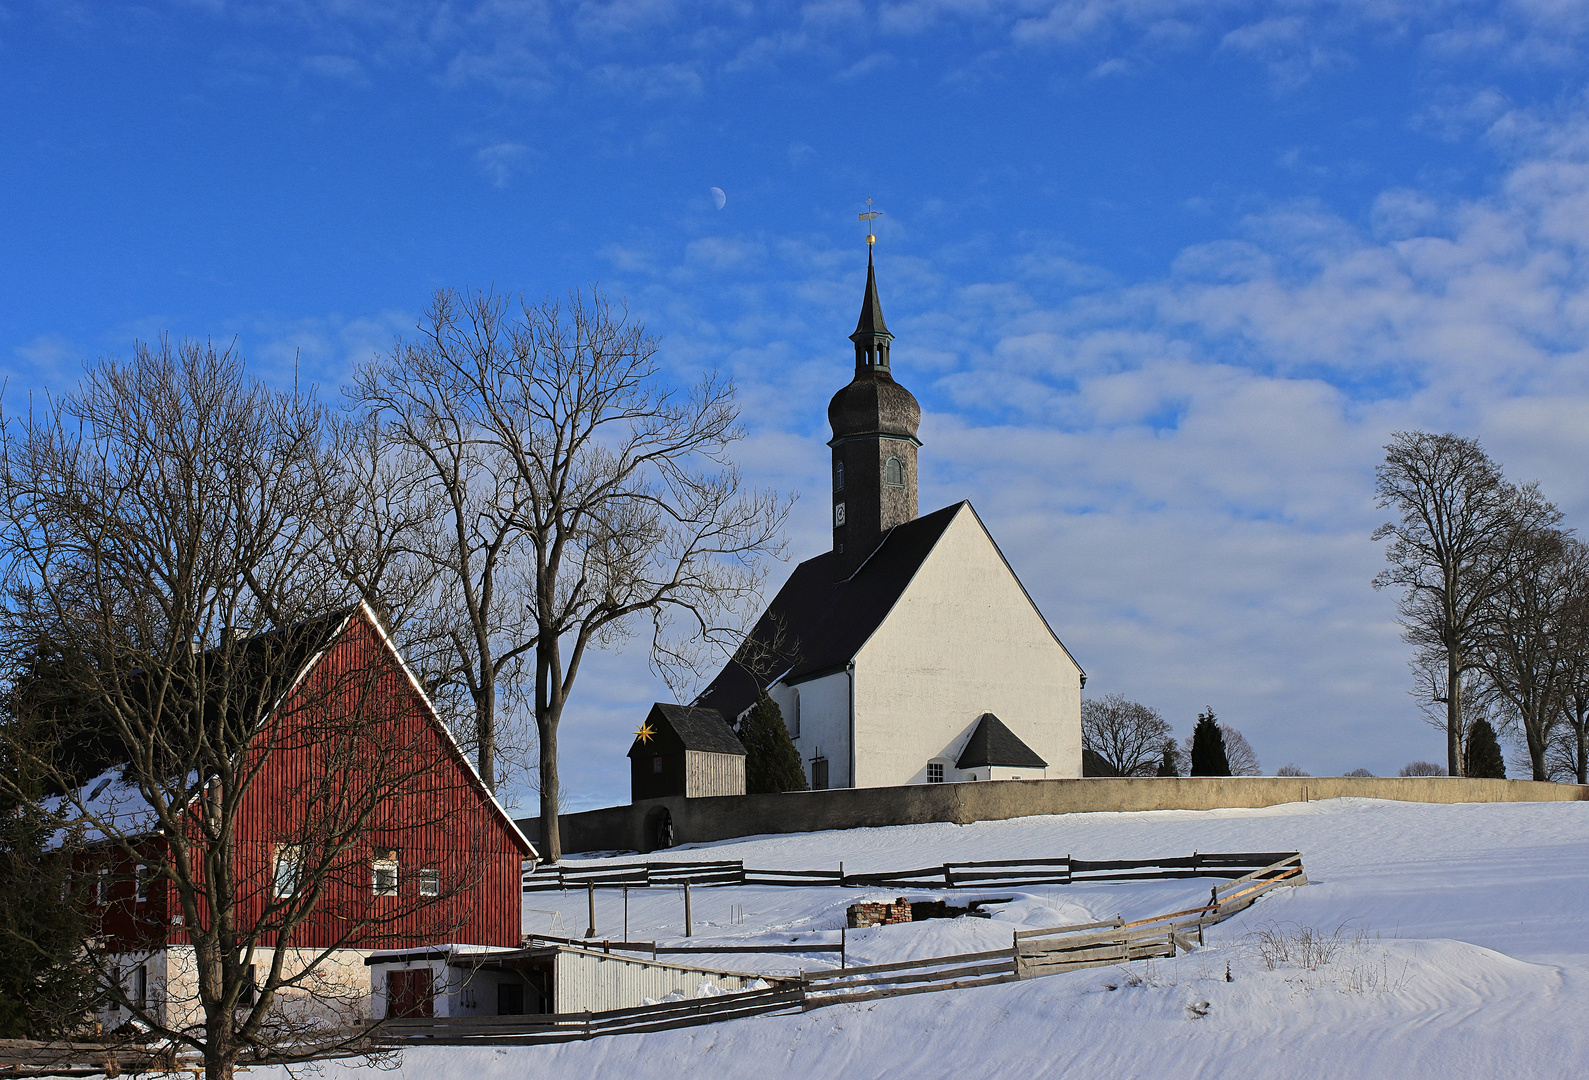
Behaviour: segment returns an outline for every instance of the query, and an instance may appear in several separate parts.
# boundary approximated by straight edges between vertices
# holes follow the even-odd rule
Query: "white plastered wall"
[[[999,779],[1011,773],[1025,777],[1070,778],[1081,776],[1080,670],[1048,628],[969,506],[960,509],[893,609],[855,658],[855,766],[857,787],[926,783],[928,762],[948,760],[945,780],[970,780],[951,766],[982,712],[992,712],[1049,764],[1046,770],[997,770]]]
[[[296,1018],[337,1024],[353,1023],[369,1018],[371,982],[364,960],[369,952],[361,950],[336,950],[320,961],[315,973],[301,985],[279,989],[275,1007]],[[146,966],[151,1007],[158,1011],[167,1026],[178,1028],[203,1023],[203,1011],[198,998],[198,972],[193,946],[173,945],[145,954],[125,954],[117,958],[125,973],[142,963]],[[283,969],[289,975],[300,972],[320,955],[317,949],[289,950]],[[273,959],[273,949],[257,949],[254,960],[261,982]],[[128,1017],[125,1012],[101,1014],[101,1022],[114,1028]]]
[[[792,721],[795,707],[794,693],[798,693],[799,733],[791,736],[801,757],[808,783],[811,779],[811,760],[819,754],[828,760],[830,789],[852,786],[850,771],[850,685],[848,673],[843,671],[802,682],[792,688],[781,683],[774,686],[768,693],[778,704],[788,723]]]

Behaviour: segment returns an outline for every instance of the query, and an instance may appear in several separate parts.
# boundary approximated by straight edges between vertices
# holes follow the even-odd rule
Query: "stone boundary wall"
[[[1589,787],[1546,782],[1438,777],[1396,778],[1318,777],[1197,777],[1189,778],[1102,778],[971,782],[695,798],[674,796],[561,816],[563,851],[652,851],[663,812],[671,814],[675,844],[703,842],[753,835],[939,822],[962,824],[1037,815],[1179,809],[1255,808],[1287,803],[1351,797],[1426,803],[1589,801]],[[540,818],[525,818],[517,823],[533,842],[541,843]]]

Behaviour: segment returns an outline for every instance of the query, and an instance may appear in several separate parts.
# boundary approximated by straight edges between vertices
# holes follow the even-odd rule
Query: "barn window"
[[[138,864],[135,868],[135,902],[141,904],[147,903],[148,897],[149,868],[143,864]]]
[[[240,1008],[252,1008],[257,1001],[257,965],[247,965],[244,980],[238,995],[237,1004]]]
[[[942,763],[934,762],[927,765],[927,778],[929,783],[944,783],[944,767]]]
[[[398,892],[398,852],[394,849],[376,849],[372,867],[372,887],[375,896],[396,896]]]
[[[884,464],[883,474],[884,484],[889,487],[901,488],[905,486],[904,465],[898,457],[890,457]]]
[[[110,901],[112,884],[111,871],[107,869],[99,869],[96,884],[96,903],[103,905]]]
[[[146,1010],[148,1005],[148,974],[146,965],[140,965],[132,971],[132,982],[131,1001],[139,1010]]]
[[[652,767],[653,774],[661,774],[663,771],[663,759],[660,755],[653,758]]]
[[[303,861],[303,848],[299,845],[281,845],[276,849],[274,873],[274,894],[277,899],[287,898],[295,895],[299,888]]]
[[[435,897],[440,895],[440,877],[438,869],[421,869],[418,873],[418,892],[421,897]]]

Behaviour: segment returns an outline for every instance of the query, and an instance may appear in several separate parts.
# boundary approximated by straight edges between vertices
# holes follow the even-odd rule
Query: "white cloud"
[[[505,140],[482,148],[475,153],[475,160],[482,173],[498,188],[506,188],[514,176],[527,170],[532,160],[530,148],[522,144]]]
[[[1404,187],[1381,192],[1367,232],[1320,204],[1298,203],[1249,217],[1227,241],[1188,248],[1159,279],[1125,284],[1059,256],[1065,300],[1046,299],[1051,277],[1031,272],[1057,257],[1038,249],[1010,256],[1005,280],[954,281],[949,259],[891,256],[879,269],[898,377],[924,401],[923,507],[972,497],[1053,623],[1090,672],[1089,692],[1120,691],[1162,707],[1182,730],[1205,703],[1247,732],[1268,766],[1294,760],[1316,774],[1365,766],[1383,774],[1416,757],[1439,757],[1437,738],[1417,717],[1391,597],[1369,587],[1383,553],[1367,536],[1384,515],[1372,505],[1373,468],[1391,431],[1416,426],[1478,435],[1518,479],[1540,479],[1574,522],[1588,522],[1589,352],[1589,115],[1507,117],[1509,164],[1486,196],[1459,201]],[[745,463],[752,477],[821,494],[825,480],[825,401],[848,374],[844,340],[859,290],[858,253],[798,238],[757,240],[702,240],[684,256],[626,257],[620,282],[680,365],[719,363],[737,377],[753,435]],[[791,527],[797,556],[825,543],[825,499],[806,498]],[[704,295],[720,311],[726,294],[738,314],[703,320]]]

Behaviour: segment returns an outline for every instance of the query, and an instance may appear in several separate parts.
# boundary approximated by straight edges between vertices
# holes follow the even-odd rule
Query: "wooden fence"
[[[661,1031],[775,1012],[792,1012],[903,995],[986,986],[1189,951],[1202,942],[1204,927],[1226,920],[1275,888],[1307,884],[1300,855],[1292,852],[1213,888],[1207,905],[1130,922],[1116,920],[1013,932],[1012,948],[803,974],[791,980],[768,976],[770,988],[601,1013],[559,1014],[541,1018],[503,1017],[387,1021],[374,1033],[373,1041],[380,1046],[518,1044],[571,1041],[609,1034]],[[1111,873],[1150,864],[1130,864],[1107,864]],[[1215,868],[1234,869],[1228,860]],[[1251,856],[1221,856],[1230,861]]]
[[[877,873],[846,873],[841,865],[834,870],[778,870],[747,868],[739,861],[684,862],[633,862],[595,866],[568,863],[542,867],[522,876],[525,892],[567,889],[667,886],[687,883],[700,886],[728,885],[869,887],[893,889],[979,888],[1069,884],[1090,881],[1113,881],[1195,877],[1237,877],[1295,853],[1285,853],[1195,853],[1189,857],[1142,860],[1090,861],[1064,857],[945,863],[918,869]]]

